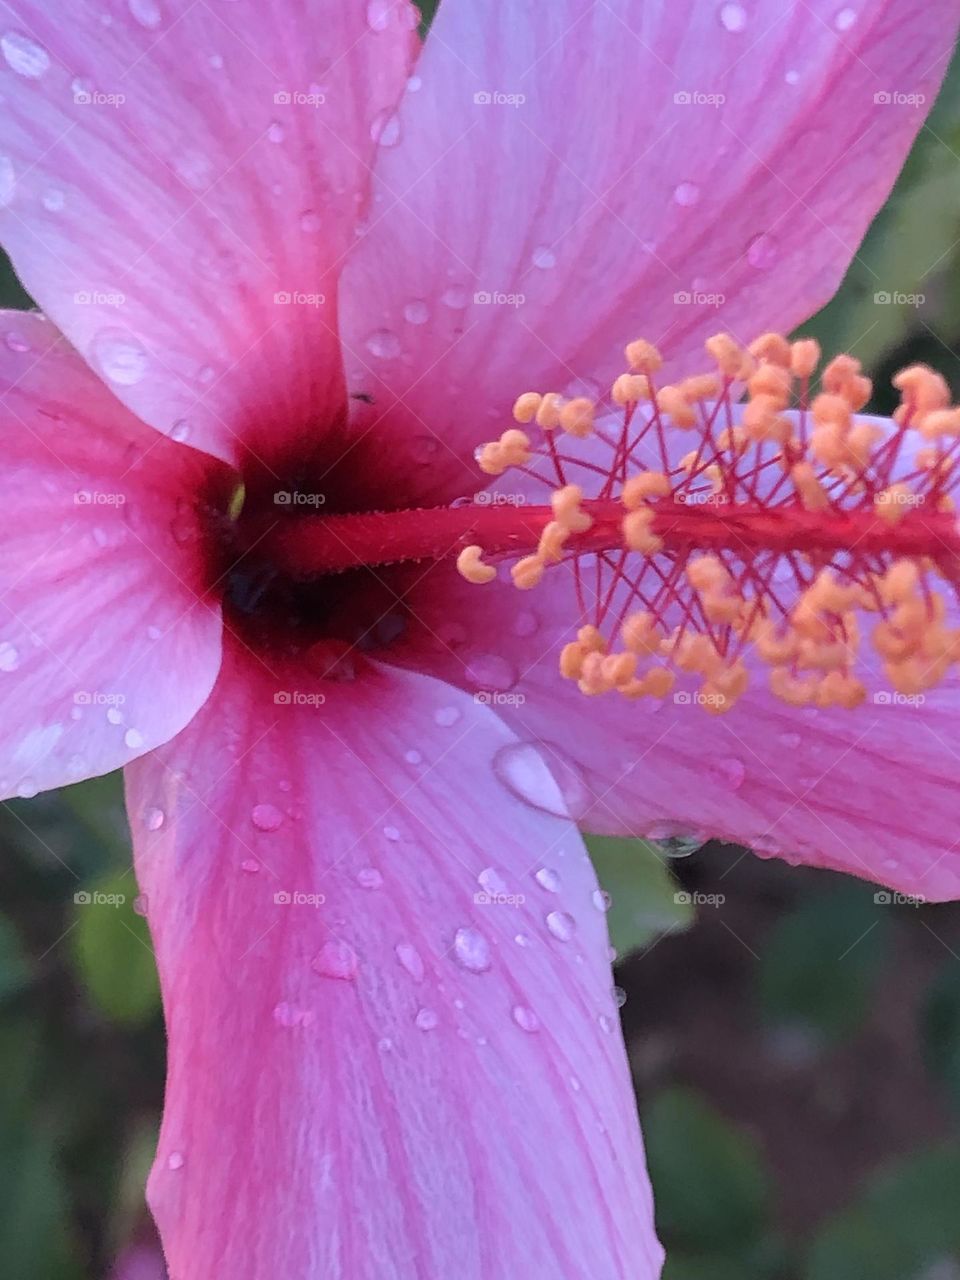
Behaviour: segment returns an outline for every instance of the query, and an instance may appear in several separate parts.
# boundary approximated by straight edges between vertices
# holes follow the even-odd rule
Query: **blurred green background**
[[[597,840],[591,846],[613,902],[610,920],[620,959],[615,972],[656,1195],[659,1228],[669,1253],[665,1280],[960,1280],[960,906],[908,907],[876,901],[874,888],[830,874],[799,870],[712,844],[681,857],[635,842]],[[135,1246],[142,1280],[162,1276],[142,1198],[161,1106],[164,1069],[162,1021],[149,937],[139,914],[117,776],[0,807],[0,1062],[0,1273],[7,1280],[91,1280],[108,1275],[115,1259]],[[960,75],[955,67],[893,195],[873,227],[837,298],[809,326],[829,349],[856,353],[878,380],[875,408],[890,409],[889,375],[906,362],[925,359],[960,384]],[[0,263],[0,303],[30,305],[5,263]],[[97,890],[123,899],[117,906],[82,901]]]

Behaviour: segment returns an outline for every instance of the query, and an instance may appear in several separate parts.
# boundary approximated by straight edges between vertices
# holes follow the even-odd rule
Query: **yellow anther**
[[[825,674],[816,689],[815,700],[816,705],[822,707],[840,706],[848,709],[852,709],[862,704],[866,697],[866,690],[861,681],[847,673],[835,670]]]
[[[581,487],[572,484],[553,491],[551,498],[551,504],[556,522],[572,533],[587,532],[594,521],[587,513],[582,511],[580,504],[583,496]]]
[[[852,426],[852,413],[848,401],[842,396],[832,393],[821,393],[814,398],[811,405],[811,410],[814,422],[818,425],[835,424],[844,430]]]
[[[625,647],[630,651],[639,655],[646,655],[658,653],[664,636],[651,614],[644,610],[630,615],[624,622],[621,633]]]
[[[790,470],[790,476],[796,488],[802,504],[808,510],[815,511],[827,509],[830,504],[828,496],[809,462],[801,462],[792,466]]]
[[[948,385],[941,375],[925,365],[917,364],[901,370],[892,380],[893,384],[901,393],[903,401],[902,408],[924,415],[932,411],[944,409],[950,404],[950,393]]]
[[[590,650],[578,641],[570,641],[562,648],[559,661],[559,667],[561,676],[567,679],[579,679],[585,656]]]
[[[799,637],[794,631],[788,629],[780,636],[773,621],[764,619],[759,622],[753,633],[753,643],[758,654],[763,661],[771,665],[781,666],[792,662],[797,653]]]
[[[731,581],[730,574],[717,556],[711,553],[691,557],[685,568],[686,577],[693,587],[699,591],[717,591],[726,587]]]
[[[531,589],[537,586],[541,580],[544,572],[545,566],[539,555],[531,555],[521,559],[514,564],[510,571],[513,582],[518,589],[525,590]]]
[[[662,472],[642,471],[631,477],[626,481],[621,494],[621,500],[628,510],[638,510],[648,499],[668,496],[671,491],[671,485],[666,475]]]
[[[482,446],[478,458],[478,466],[485,474],[496,476],[502,475],[509,465],[503,457],[498,442],[488,442]]]
[[[590,400],[580,397],[571,400],[563,406],[560,412],[560,426],[567,433],[578,438],[586,438],[593,432],[595,406]]]
[[[728,379],[737,378],[742,371],[745,353],[742,348],[729,333],[719,333],[706,340],[705,347],[708,354],[713,358],[724,377]]]
[[[578,687],[581,692],[589,696],[596,696],[610,691],[613,686],[604,673],[604,657],[597,652],[588,652],[584,657],[578,682]]]
[[[688,401],[715,400],[720,394],[720,383],[716,375],[702,374],[684,379],[679,385],[679,389]]]
[[[675,681],[675,674],[665,667],[655,666],[648,671],[644,677],[645,691],[647,695],[659,699],[666,697],[674,687]]]
[[[526,424],[534,421],[542,401],[541,394],[534,392],[527,392],[520,395],[516,400],[513,407],[513,416],[516,422]]]
[[[790,368],[794,378],[807,379],[811,377],[815,371],[821,357],[821,349],[819,343],[814,339],[801,339],[791,344],[790,353]]]
[[[470,583],[479,585],[488,583],[497,577],[496,567],[482,562],[483,549],[478,545],[471,545],[462,549],[457,558],[456,562],[459,573]]]
[[[881,429],[872,424],[865,422],[857,422],[847,434],[846,445],[849,462],[859,469],[864,469],[868,465],[875,445],[882,436]]]
[[[775,667],[770,671],[769,685],[773,694],[789,705],[800,707],[809,705],[815,701],[819,681],[815,678],[800,679],[796,677],[786,667]]]
[[[792,391],[792,380],[789,371],[776,364],[765,363],[761,365],[749,379],[748,388],[751,397],[762,396],[771,399],[779,410],[785,409],[789,404]]]
[[[872,385],[869,379],[861,375],[861,363],[856,359],[848,355],[840,355],[831,360],[824,370],[822,380],[824,388],[828,393],[835,394],[846,400],[852,410],[856,411],[862,408],[868,401],[872,392]]]
[[[791,346],[788,340],[780,334],[771,332],[763,335],[750,344],[749,351],[753,356],[762,361],[788,369],[791,365]]]
[[[627,344],[625,351],[626,360],[631,371],[649,376],[655,373],[661,368],[663,361],[660,353],[655,346],[645,340],[639,339]]]
[[[709,621],[723,623],[734,623],[741,618],[745,602],[741,596],[704,593],[701,597],[704,612]]]
[[[662,539],[652,533],[650,528],[655,514],[652,509],[648,508],[629,512],[622,521],[622,529],[625,542],[629,549],[649,555],[659,552],[663,545]]]
[[[735,426],[731,428],[724,428],[717,436],[718,447],[722,450],[727,450],[738,456],[746,452],[750,444],[750,439],[746,430],[741,426]]]
[[[905,602],[915,596],[919,582],[919,571],[914,560],[900,559],[891,564],[878,583],[879,590],[884,603],[895,604]]]
[[[543,530],[538,543],[537,555],[543,562],[558,563],[562,558],[564,544],[569,537],[570,531],[557,521],[549,521]]]
[[[784,445],[790,437],[791,429],[790,423],[779,415],[781,405],[776,398],[764,395],[758,395],[746,404],[743,411],[743,426],[749,437],[757,442],[772,440]]]
[[[927,438],[948,437],[955,437],[960,435],[960,408],[934,410],[926,413],[921,416],[917,424],[922,434]]]
[[[677,428],[692,428],[698,423],[697,415],[694,408],[686,398],[680,388],[676,386],[669,385],[664,387],[657,393],[656,402],[660,411],[667,414]]]
[[[841,583],[830,569],[823,569],[804,594],[804,598],[815,608],[837,614],[841,614],[853,607],[859,601],[860,589],[858,585]]]
[[[678,643],[668,639],[661,648],[665,656],[671,656],[677,669],[690,673],[695,673],[708,677],[712,675],[722,667],[723,659],[711,638],[703,634],[685,634]]]
[[[615,403],[622,407],[639,403],[650,399],[651,393],[649,379],[643,374],[621,374],[614,382],[612,388],[612,398]]]
[[[578,642],[584,647],[585,651],[603,653],[607,651],[607,643],[598,629],[592,625],[584,625],[578,630],[577,637]]]
[[[560,426],[560,415],[562,404],[561,396],[554,392],[548,392],[542,397],[535,416],[536,423],[542,430],[552,430]]]
[[[876,495],[873,504],[875,514],[879,517],[892,524],[900,523],[915,501],[915,496],[906,484],[896,483]]]
[[[482,446],[478,459],[478,464],[481,470],[490,475],[500,475],[511,466],[524,465],[531,460],[530,441],[526,433],[514,428],[504,432],[499,441],[489,442]]]
[[[831,422],[813,429],[810,439],[810,451],[813,457],[824,466],[832,470],[839,470],[848,461],[848,449],[844,431],[838,423]]]
[[[602,675],[614,688],[625,684],[634,677],[637,665],[637,654],[622,652],[608,655],[602,659]]]

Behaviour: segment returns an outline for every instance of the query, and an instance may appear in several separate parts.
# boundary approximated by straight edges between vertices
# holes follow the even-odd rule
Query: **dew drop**
[[[371,139],[383,147],[393,147],[400,141],[401,129],[399,117],[395,112],[385,112],[376,117],[371,126]]]
[[[118,708],[110,706],[106,712],[106,718],[108,722],[114,725],[119,725],[123,723],[123,714]]]
[[[311,234],[316,234],[322,230],[323,226],[323,220],[321,214],[314,210],[306,210],[300,214],[299,221],[300,228],[304,233]]]
[[[347,981],[352,980],[356,975],[358,963],[356,953],[350,945],[341,939],[331,938],[324,943],[311,962],[311,968],[321,976]]]
[[[522,933],[519,933],[514,936],[514,940],[517,945],[523,948],[526,948],[530,946],[530,938],[526,935]]]
[[[18,333],[14,331],[10,331],[4,335],[4,342],[7,348],[11,351],[18,354],[24,354],[31,350],[30,344]]]
[[[17,797],[28,799],[35,797],[39,791],[39,785],[31,778],[28,777],[21,780],[16,790]]]
[[[65,197],[63,191],[58,189],[50,189],[43,194],[41,198],[41,202],[44,208],[50,212],[61,212],[65,205]]]
[[[399,943],[395,948],[395,953],[401,965],[416,982],[422,981],[425,973],[424,965],[420,954],[411,943]]]
[[[769,233],[760,233],[752,238],[747,245],[746,254],[748,263],[758,270],[767,270],[775,264],[779,255],[777,241]]]
[[[170,438],[178,442],[182,442],[188,439],[190,432],[190,423],[185,419],[180,419],[174,423],[170,431]]]
[[[421,77],[417,75],[412,75],[407,82],[407,91],[410,93],[418,92],[422,87],[423,82]]]
[[[277,830],[283,822],[283,814],[275,805],[268,803],[263,803],[255,805],[251,813],[251,821],[256,828],[263,832],[272,832]]]
[[[415,1024],[420,1030],[427,1031],[435,1029],[438,1024],[438,1018],[436,1013],[431,1009],[423,1007],[417,1013],[415,1019]]]
[[[361,868],[357,875],[357,882],[363,888],[372,890],[379,889],[383,883],[383,877],[378,869],[371,867]]]
[[[556,267],[556,256],[552,249],[547,246],[538,246],[534,251],[532,257],[533,266],[543,270],[548,270]]]
[[[144,739],[141,733],[136,729],[131,727],[127,729],[124,735],[124,742],[127,747],[132,750],[136,750],[142,747]]]
[[[240,864],[243,871],[248,874],[257,874],[260,870],[260,864],[254,859],[245,859]]]
[[[673,858],[689,857],[697,851],[707,842],[707,837],[701,833],[692,833],[686,834],[666,831],[664,826],[655,827],[651,829],[649,841],[662,856]],[[658,834],[662,830],[664,834]]]
[[[147,831],[160,831],[166,819],[166,815],[163,809],[151,808],[153,809],[146,809],[143,815],[143,824],[147,829]]]
[[[401,837],[401,833],[397,827],[390,825],[388,825],[383,828],[383,835],[388,841],[395,842],[399,841]]]
[[[476,928],[464,927],[457,930],[454,940],[454,955],[459,965],[470,972],[481,973],[487,971],[491,964],[490,948],[486,939]]]
[[[412,749],[406,752],[404,756],[405,762],[413,766],[421,765],[423,759],[422,755],[419,751]]]
[[[273,120],[268,127],[267,132],[267,137],[270,142],[278,144],[284,140],[285,132],[283,125],[279,122]]]
[[[457,723],[461,717],[461,712],[457,707],[449,706],[450,707],[439,708],[434,714],[434,720],[437,725],[443,727],[451,727]]]
[[[535,808],[557,816],[579,818],[589,809],[590,796],[579,769],[551,744],[528,743],[513,743],[500,749],[494,758],[493,769],[498,779],[514,796]]]
[[[421,299],[415,299],[406,303],[403,312],[404,316],[408,323],[415,325],[423,325],[428,321],[430,313],[427,303]]]
[[[465,678],[475,689],[493,692],[505,692],[511,689],[518,679],[518,673],[515,667],[499,655],[491,654],[478,654],[469,660],[465,670]]]
[[[458,285],[454,285],[447,288],[442,295],[441,299],[444,305],[455,310],[461,310],[467,307],[469,300],[469,296],[466,289],[462,286]]]
[[[834,20],[835,29],[841,32],[847,31],[853,27],[857,20],[858,15],[855,9],[849,7],[845,7],[838,12]]]
[[[800,747],[802,740],[800,734],[793,732],[788,732],[780,735],[779,738],[780,744],[785,748],[792,751]]]
[[[157,29],[162,21],[162,14],[159,4],[154,0],[128,0],[128,5],[131,15],[140,25],[149,30]]]
[[[16,32],[7,32],[0,39],[0,48],[7,63],[17,73],[27,78],[38,79],[47,71],[50,65],[49,55],[43,47],[26,35]]]
[[[298,1008],[285,1001],[277,1004],[273,1011],[273,1018],[278,1025],[289,1029],[308,1026],[313,1020],[312,1013]]]
[[[743,30],[747,20],[747,14],[742,4],[738,3],[724,3],[719,10],[719,19],[722,26],[729,32],[735,33]]]
[[[15,646],[8,642],[0,642],[0,672],[11,672],[17,669],[20,657],[19,652]]]
[[[399,337],[392,330],[382,329],[374,332],[367,338],[366,345],[368,350],[375,356],[382,359],[396,359],[401,353],[402,348]]]
[[[207,60],[210,67],[215,70],[221,70],[224,66],[224,59],[222,55],[218,53],[214,53],[209,55]]]
[[[526,1006],[520,1005],[515,1005],[512,1011],[512,1017],[515,1023],[523,1030],[530,1033],[538,1032],[540,1026],[540,1021],[536,1014]]]
[[[101,331],[94,337],[92,352],[95,362],[107,379],[117,385],[131,386],[140,382],[146,373],[148,365],[147,352],[126,330],[110,328]]]
[[[690,207],[698,203],[701,194],[700,187],[696,184],[692,182],[684,182],[675,187],[673,195],[674,201],[677,204],[684,207]]]
[[[596,888],[592,894],[592,902],[595,908],[602,912],[607,912],[610,908],[612,900],[610,894],[600,888]]]
[[[738,792],[746,777],[746,769],[743,761],[735,757],[726,757],[713,760],[709,766],[709,772],[722,786],[731,791]]]
[[[613,999],[618,1009],[623,1007],[627,1000],[627,994],[625,990],[618,986],[614,986],[612,990]]]
[[[614,1024],[608,1016],[602,1013],[598,1018],[598,1023],[602,1031],[608,1034],[612,1032]]]
[[[529,610],[522,610],[515,615],[512,628],[515,635],[524,638],[528,638],[534,635],[538,631],[540,623],[536,614]]]
[[[560,888],[560,877],[556,871],[547,867],[541,867],[535,872],[534,877],[538,884],[544,889],[549,892],[554,893],[558,892]]]
[[[184,1157],[182,1153],[178,1151],[173,1151],[168,1157],[166,1162],[168,1170],[176,1171],[182,1168],[184,1164]]]
[[[388,27],[393,0],[369,0],[366,11],[367,23],[372,31],[384,31]]]
[[[800,77],[799,72],[795,69],[789,69],[785,74],[785,81],[788,85],[795,86],[799,81]]]
[[[576,931],[576,921],[569,913],[560,911],[552,911],[546,915],[547,928],[554,937],[561,941],[571,941]]]
[[[492,897],[507,893],[507,884],[493,867],[488,867],[480,872],[477,879],[482,889]]]

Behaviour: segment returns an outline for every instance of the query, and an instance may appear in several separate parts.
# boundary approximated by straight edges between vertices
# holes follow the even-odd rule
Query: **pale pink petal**
[[[148,423],[235,462],[249,449],[276,470],[295,446],[302,467],[305,447],[334,425],[344,397],[335,317],[338,268],[365,198],[374,139],[403,85],[414,42],[415,13],[405,0],[290,0],[269,6],[255,0],[210,5],[184,0],[133,0],[108,8],[91,0],[77,0],[66,18],[43,0],[17,0],[5,6],[0,44],[0,92],[5,103],[0,145],[0,234],[26,287],[119,396]]]
[[[421,85],[399,108],[399,142],[377,164],[373,221],[343,280],[342,325],[350,388],[371,393],[376,405],[353,402],[355,415],[379,424],[364,446],[376,457],[387,439],[432,442],[431,479],[436,495],[470,491],[471,450],[501,425],[515,396],[527,389],[604,391],[623,364],[623,343],[644,335],[689,366],[705,337],[723,327],[748,341],[770,327],[788,330],[829,298],[890,187],[939,84],[952,48],[958,14],[949,0],[869,0],[847,7],[834,0],[748,0],[744,3],[620,0],[589,6],[570,0],[527,8],[458,0],[441,5],[416,72]],[[364,346],[373,332],[393,334],[372,361]]]
[[[190,719],[211,690],[220,662],[220,606],[204,597],[205,567],[199,549],[196,504],[224,485],[223,467],[205,455],[161,439],[132,416],[97,379],[51,324],[35,314],[4,312],[0,314],[0,427],[4,464],[1,494],[6,529],[0,549],[0,682],[4,711],[0,741],[0,793],[25,795],[109,771],[175,735]]]
[[[661,1266],[632,1092],[611,989],[606,927],[593,873],[574,825],[517,802],[497,779],[496,758],[516,740],[491,712],[458,691],[411,673],[366,668],[353,683],[316,682],[298,668],[269,677],[261,664],[228,655],[216,691],[185,734],[128,770],[128,799],[139,877],[158,954],[169,1033],[169,1075],[163,1128],[149,1192],[174,1280],[225,1274],[236,1280],[399,1280],[456,1275],[464,1280],[654,1280]],[[554,785],[543,769],[535,776],[548,792]]]

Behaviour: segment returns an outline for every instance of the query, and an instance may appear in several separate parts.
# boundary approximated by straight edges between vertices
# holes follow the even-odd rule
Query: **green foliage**
[[[845,883],[804,900],[776,925],[764,944],[757,971],[759,1003],[765,1019],[776,1024],[799,1024],[814,1031],[825,1041],[835,1041],[856,1031],[870,1007],[886,945],[891,907],[873,902],[874,889],[858,883]]]
[[[930,987],[923,1013],[922,1026],[922,1041],[925,1059],[930,1070],[939,1077],[956,1107],[960,1109],[960,964],[950,960]]]
[[[612,943],[621,958],[634,950],[642,949],[662,933],[688,928],[695,914],[665,861],[649,843],[639,840],[585,837],[601,885],[611,898],[608,923]]]
[[[107,1016],[119,1022],[141,1023],[159,1011],[160,999],[154,956],[145,919],[135,910],[136,886],[130,871],[104,879],[76,895],[76,925],[71,935],[77,969],[94,1001]]]

